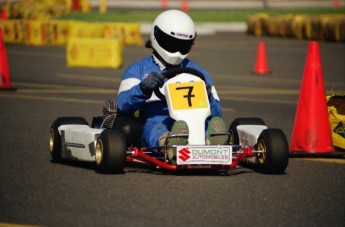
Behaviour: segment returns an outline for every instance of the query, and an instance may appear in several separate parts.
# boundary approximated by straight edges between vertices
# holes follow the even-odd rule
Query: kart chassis
[[[85,119],[77,117],[64,117],[56,119],[53,123],[50,130],[50,151],[53,161],[59,161],[63,159],[96,162],[96,170],[100,172],[123,172],[124,166],[128,163],[161,169],[176,171],[177,170],[214,170],[225,171],[236,168],[242,162],[252,162],[261,170],[270,173],[284,173],[288,163],[289,154],[287,141],[284,133],[279,129],[269,129],[260,118],[237,118],[231,124],[228,132],[220,132],[211,134],[211,136],[224,135],[229,136],[226,144],[207,145],[205,139],[205,120],[211,114],[204,76],[199,71],[183,68],[181,72],[169,72],[165,75],[168,79],[163,88],[155,90],[154,94],[161,99],[166,98],[170,116],[176,120],[184,120],[188,125],[189,135],[180,134],[170,135],[170,137],[188,137],[188,145],[168,145],[153,147],[141,147],[127,144],[122,131],[118,129],[101,128],[105,122],[101,122],[100,127],[89,126]],[[210,148],[216,152],[221,151],[223,155],[194,155],[194,152],[210,152]],[[175,152],[176,163],[169,159],[167,153],[169,149]],[[176,93],[177,89],[186,93]],[[212,160],[212,158],[219,158],[219,160]]]

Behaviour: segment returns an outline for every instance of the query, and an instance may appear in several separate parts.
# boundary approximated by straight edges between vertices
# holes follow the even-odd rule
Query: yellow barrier
[[[143,43],[143,41],[141,37],[140,25],[136,23],[116,23],[116,31],[115,33],[119,35],[121,38],[122,42],[126,45],[132,45],[141,46]]]
[[[103,34],[102,38],[113,38],[118,39],[122,42],[123,42],[123,38],[121,34],[118,31],[117,26],[118,28],[118,23],[106,23],[104,27]]]
[[[256,35],[257,36],[267,35],[265,29],[265,25],[268,24],[269,15],[265,13],[260,13],[248,17],[247,20],[247,33]]]
[[[21,20],[6,20],[1,22],[1,26],[3,35],[4,42],[9,43],[13,43],[17,44],[22,43],[23,39],[23,35],[22,22]]]
[[[44,20],[59,16],[68,14],[70,11],[70,7],[67,3],[66,1],[34,1],[32,0],[28,1],[24,1],[22,0],[22,1],[11,3],[9,8],[10,8],[9,12],[10,18],[15,19],[44,19]]]
[[[57,16],[66,15],[69,11],[65,5],[48,5],[41,3],[25,3],[27,4],[22,4],[18,5],[17,12],[18,16],[25,19],[43,19],[45,20],[50,19]]]
[[[140,46],[144,44],[141,36],[140,25],[136,23],[93,23],[72,21],[56,20],[7,20],[5,21],[0,21],[0,25],[6,33],[4,37],[5,42],[12,43],[22,43],[32,45],[45,45],[49,44],[56,45],[65,45],[68,37],[83,38],[101,38],[118,39],[125,45],[131,45]]]
[[[124,45],[141,46],[143,43],[142,37],[141,39],[140,25],[135,23],[124,23],[118,22],[120,23],[108,23],[104,28],[103,37],[106,38],[116,38],[120,39],[123,43]]]
[[[336,41],[345,41],[345,16],[339,16],[335,18],[335,37]]]
[[[292,33],[290,37],[294,37],[298,39],[302,39],[304,38],[303,31],[303,26],[304,16],[302,15],[298,15],[293,18],[291,22],[291,29]]]
[[[340,15],[336,14],[332,15],[278,15],[271,16],[265,13],[261,13],[252,15],[247,18],[247,33],[252,34],[259,36],[265,35],[287,37],[293,37],[299,39],[306,38],[304,39],[323,40],[341,42],[345,42],[345,15]]]
[[[114,39],[94,38],[68,38],[67,45],[67,65],[70,67],[76,66],[83,67],[89,67],[98,68],[105,67],[114,68],[118,68],[122,65],[123,57],[123,50],[122,43],[118,40]]]
[[[141,37],[140,25],[137,23],[124,23],[120,22],[116,23],[97,23],[79,22],[73,21],[75,22],[71,22],[69,37],[82,37],[105,38],[117,38],[121,40],[125,45],[134,45],[139,46],[143,44],[143,41]]]
[[[67,43],[67,39],[69,35],[70,22],[69,21],[51,20],[48,25],[48,31],[49,37],[48,39],[50,44],[55,45],[64,45]]]
[[[99,0],[99,12],[103,14],[107,12],[107,1],[105,0]]]
[[[93,23],[83,22],[71,21],[70,26],[69,35],[70,37],[89,38],[102,38],[104,34],[105,23]]]
[[[90,5],[89,1],[85,0],[82,0],[81,3],[81,11],[84,12],[90,12],[92,7],[91,8],[91,3]]]
[[[48,43],[47,36],[48,38],[47,32],[48,34],[48,24],[42,21],[36,20],[25,20],[23,21],[24,33],[24,42],[25,44],[36,45],[44,45]]]

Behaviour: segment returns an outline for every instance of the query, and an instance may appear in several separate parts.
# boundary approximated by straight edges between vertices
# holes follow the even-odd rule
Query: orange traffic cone
[[[188,0],[182,0],[182,8],[181,6],[182,11],[186,12],[190,9],[189,8]]]
[[[290,150],[293,154],[295,152],[326,153],[333,152],[332,136],[326,100],[326,96],[325,91],[318,43],[312,40],[309,45],[303,76],[300,92],[295,118],[291,141]]]
[[[13,88],[11,88],[11,84],[9,72],[7,56],[4,42],[3,39],[2,32],[0,29],[0,90],[16,90]]]
[[[265,74],[269,74],[270,72],[268,68],[265,43],[262,41],[261,41],[258,46],[258,49],[256,59],[256,63],[254,68],[254,72],[255,74],[259,74],[263,75]]]
[[[162,0],[161,3],[161,8],[163,9],[167,9],[168,5],[168,0]]]

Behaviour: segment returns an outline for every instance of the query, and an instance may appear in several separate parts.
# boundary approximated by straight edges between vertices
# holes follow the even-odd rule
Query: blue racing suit
[[[152,55],[147,57],[146,57],[127,68],[127,69],[122,77],[117,97],[117,107],[119,112],[124,114],[133,116],[135,112],[139,110],[140,118],[144,124],[143,131],[141,138],[141,145],[147,147],[154,147],[159,145],[159,139],[162,134],[170,130],[174,122],[174,121],[169,115],[167,103],[157,98],[155,94],[149,95],[144,94],[139,84],[147,77],[149,73],[154,72],[162,73],[166,69],[159,64],[159,60]],[[184,59],[180,67],[189,67],[200,71],[205,77],[206,83],[212,87],[211,95],[209,95],[209,100],[211,108],[211,117],[217,116],[221,116],[222,113],[218,95],[213,85],[213,82],[208,72],[188,59]]]

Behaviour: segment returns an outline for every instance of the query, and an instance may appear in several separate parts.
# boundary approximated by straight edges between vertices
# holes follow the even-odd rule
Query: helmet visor
[[[188,54],[193,44],[194,40],[194,38],[189,40],[179,39],[173,37],[169,35],[164,32],[157,26],[155,26],[154,29],[154,36],[156,39],[159,45],[165,50],[171,53],[174,53],[179,52],[184,55]]]

